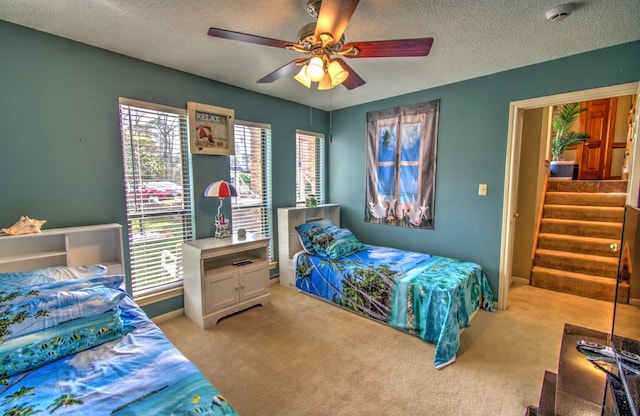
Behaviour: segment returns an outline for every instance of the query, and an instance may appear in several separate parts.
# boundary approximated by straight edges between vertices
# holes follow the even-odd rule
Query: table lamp
[[[214,182],[207,186],[204,192],[204,197],[217,197],[220,201],[217,214],[215,218],[216,231],[214,236],[218,238],[226,238],[231,237],[228,220],[221,214],[221,210],[224,198],[233,197],[237,196],[237,191],[232,185],[222,180]]]

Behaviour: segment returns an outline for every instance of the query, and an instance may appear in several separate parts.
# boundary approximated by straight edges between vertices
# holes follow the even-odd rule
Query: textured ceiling
[[[347,62],[367,83],[351,92],[340,86],[329,91],[308,90],[291,78],[284,78],[270,84],[259,84],[255,81],[301,55],[291,51],[211,37],[207,35],[208,27],[214,27],[294,42],[300,27],[312,21],[306,10],[306,0],[0,0],[0,19],[161,65],[258,92],[326,110],[341,108],[472,78],[640,39],[640,0],[589,0],[576,2],[577,10],[565,21],[551,22],[544,17],[545,11],[563,2],[554,0],[485,0],[481,1],[445,0],[361,0],[345,32],[347,42],[425,37],[434,37],[434,43],[429,56],[417,58],[352,59]]]

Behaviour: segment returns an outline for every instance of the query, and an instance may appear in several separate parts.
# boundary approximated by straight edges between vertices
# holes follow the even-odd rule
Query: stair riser
[[[545,200],[545,204],[566,205],[598,206],[619,207],[624,207],[626,199],[626,194],[622,193],[618,194],[586,193],[564,192],[547,192]]]
[[[531,285],[538,287],[578,295],[606,301],[613,301],[615,294],[615,280],[604,279],[600,282],[585,281],[574,277],[564,276],[558,276],[541,272],[533,271],[531,279]]]
[[[566,238],[554,238],[541,235],[538,241],[538,248],[575,253],[604,256],[614,258],[619,258],[619,252],[611,250],[610,245],[612,243],[620,244],[620,240],[610,240],[610,243],[600,242],[586,242],[571,240],[570,237]]]
[[[576,225],[572,223],[554,222],[550,222],[543,219],[541,223],[540,233],[549,233],[604,238],[608,238],[616,240],[620,239],[622,229],[622,225],[613,223],[609,224],[604,223],[584,224]]]
[[[613,264],[599,261],[586,261],[582,259],[578,259],[567,257],[542,254],[538,252],[535,257],[534,264],[538,266],[577,273],[581,273],[609,278],[616,279],[618,271],[617,263]]]
[[[567,206],[545,205],[543,211],[543,218],[550,218],[574,220],[585,221],[593,221],[619,223],[624,221],[624,208],[614,207],[595,207],[573,206]]]

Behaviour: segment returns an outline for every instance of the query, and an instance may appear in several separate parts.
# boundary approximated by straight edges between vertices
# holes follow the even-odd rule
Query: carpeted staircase
[[[627,185],[627,181],[554,181],[550,180],[547,187],[537,246],[531,276],[531,285],[539,287],[596,299],[613,301],[615,294],[619,252],[611,249],[612,244],[620,245]],[[628,288],[623,296],[628,299]]]

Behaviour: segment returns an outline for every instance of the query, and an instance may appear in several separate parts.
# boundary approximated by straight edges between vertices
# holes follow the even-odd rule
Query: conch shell
[[[2,228],[1,231],[6,234],[13,235],[20,235],[25,234],[40,233],[42,225],[48,220],[42,220],[32,219],[27,216],[21,216],[20,220],[8,228]]]

